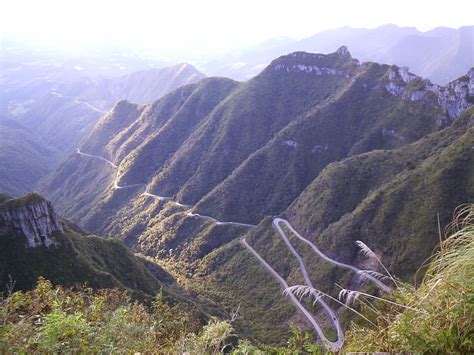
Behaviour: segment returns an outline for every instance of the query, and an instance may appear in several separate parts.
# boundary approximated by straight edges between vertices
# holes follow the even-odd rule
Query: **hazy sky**
[[[334,0],[286,0],[237,0],[233,1],[219,0],[203,0],[187,1],[181,0],[159,1],[135,0],[131,1],[85,0],[78,1],[60,0],[1,0],[0,31],[34,35],[51,44],[75,46],[79,44],[105,40],[148,47],[171,48],[197,48],[205,46],[209,49],[226,49],[252,43],[279,36],[301,38],[324,30],[343,26],[362,27],[375,27],[389,22],[402,26],[413,26],[424,31],[439,26],[457,27],[465,25],[473,25],[474,1],[470,0],[398,0],[394,1],[372,0],[354,0],[350,1]]]

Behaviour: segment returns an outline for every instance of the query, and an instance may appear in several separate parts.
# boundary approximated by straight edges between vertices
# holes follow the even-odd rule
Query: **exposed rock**
[[[298,147],[298,143],[294,141],[290,140],[285,140],[283,143],[288,146],[295,148],[297,148]]]
[[[445,87],[434,84],[415,75],[409,72],[407,67],[400,67],[392,66],[387,70],[388,80],[384,87],[386,91],[395,96],[401,97],[406,100],[417,101],[421,100],[429,92],[434,93],[437,97],[439,105],[450,121],[458,117],[463,112],[473,104],[474,100],[474,67],[469,71],[467,76],[456,80],[450,83]],[[416,81],[415,85],[406,85]]]
[[[344,56],[351,57],[351,55],[347,47],[348,46],[342,46],[337,49],[336,53]]]
[[[342,46],[334,53],[328,54],[324,54],[301,52],[295,52],[279,58],[273,61],[269,67],[278,72],[284,72],[291,73],[298,72],[309,73],[320,76],[325,75],[340,76],[350,78],[353,69],[359,66],[360,64],[358,60],[351,57],[351,56],[346,46]]]
[[[474,96],[474,68],[471,68],[468,73],[469,85],[468,83],[469,90],[469,94],[470,96]]]
[[[325,146],[318,144],[316,145],[312,148],[311,152],[314,153],[325,151],[329,149],[328,145],[327,144],[323,145]]]
[[[444,111],[448,114],[450,118],[456,118],[464,111],[474,103],[474,68],[471,68],[467,76],[467,80],[463,80],[463,78],[455,80],[450,83],[445,87],[441,87],[436,85],[429,89],[438,94],[438,101]]]
[[[52,235],[55,232],[63,232],[64,230],[58,216],[54,210],[50,202],[36,194],[30,194],[20,198],[7,200],[0,205],[0,234],[13,233],[18,233],[25,236],[27,243],[27,247],[49,246],[57,244],[57,242]]]
[[[281,64],[277,64],[274,68],[275,71],[298,72],[303,72],[312,73],[316,75],[333,75],[344,76],[348,77],[348,75],[345,71],[337,69],[330,68],[324,67],[319,67],[315,65],[296,64],[290,65]]]

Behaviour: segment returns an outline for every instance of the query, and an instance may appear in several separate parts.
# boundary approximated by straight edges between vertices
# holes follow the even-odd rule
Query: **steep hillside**
[[[124,185],[150,182],[149,192],[167,196],[177,195],[178,199],[186,203],[195,203],[230,174],[250,155],[267,143],[275,133],[306,112],[311,110],[345,88],[358,65],[357,61],[342,51],[328,55],[295,54],[280,58],[260,76],[246,83],[238,85],[225,79],[209,79],[196,88],[194,95],[184,88],[177,91],[147,107],[142,116],[137,115],[136,121],[125,130],[116,132],[116,138],[102,146],[113,147],[107,157],[128,155],[121,160],[118,183]],[[99,131],[94,131],[81,148],[86,153],[97,152],[89,150],[88,141],[103,140]],[[51,197],[61,191],[61,185],[50,184],[46,190]],[[310,65],[319,66],[316,72],[299,71],[298,64],[313,69]],[[294,72],[283,72],[278,69],[286,63],[295,68]],[[186,130],[182,130],[184,120],[192,125]],[[133,150],[136,141],[145,142]]]
[[[248,159],[230,176],[197,204],[195,210],[199,213],[215,216],[219,219],[257,223],[266,215],[274,215],[282,212],[319,173],[329,163],[350,156],[377,149],[391,149],[408,144],[431,132],[436,131],[444,117],[442,111],[438,105],[436,95],[426,89],[425,84],[418,78],[408,83],[403,82],[398,69],[371,63],[362,66],[345,90],[317,109],[303,116],[281,131],[267,144],[256,152]],[[400,96],[385,89],[395,83],[405,88],[406,92]],[[405,121],[409,113],[411,122]],[[402,95],[406,95],[405,99],[399,100]],[[424,94],[415,97],[420,91]]]
[[[105,116],[118,100],[129,99],[141,103],[148,103],[161,97],[183,85],[194,83],[202,79],[204,75],[188,64],[181,64],[167,68],[147,70],[113,78],[66,77],[61,80],[56,78],[40,89],[31,86],[28,90],[20,85],[26,78],[20,78],[13,82],[11,91],[2,96],[5,101],[14,100],[16,94],[18,99],[31,95],[30,101],[22,103],[10,120],[2,119],[1,126],[2,135],[7,137],[0,142],[2,154],[1,161],[7,167],[0,177],[0,188],[14,195],[18,195],[34,189],[39,181],[80,145],[81,141],[91,132],[100,117]],[[124,123],[113,132],[126,128]],[[23,152],[20,158],[16,152],[21,150]],[[33,144],[37,149],[32,149]]]
[[[360,257],[354,241],[361,240],[371,247],[388,267],[390,272],[406,280],[410,279],[430,255],[438,242],[437,217],[439,213],[441,226],[445,226],[451,220],[453,211],[457,206],[474,200],[473,126],[474,110],[457,125],[428,136],[408,146],[391,151],[382,150],[364,154],[329,165],[282,215],[289,220],[298,232],[314,243],[330,258],[351,265],[358,265],[362,268],[371,267]],[[235,240],[206,255],[197,265],[197,270],[193,275],[194,287],[210,298],[231,309],[241,302],[243,317],[247,319],[243,328],[251,334],[275,341],[286,332],[286,320],[294,318],[294,310],[289,303],[285,304],[278,289],[278,282]],[[246,234],[247,242],[290,284],[304,284],[297,262],[285,244],[272,227],[271,218],[266,218],[252,231]],[[304,260],[313,284],[320,290],[336,297],[339,291],[335,284],[353,288],[360,287],[360,281],[356,281],[355,274],[334,266],[319,257],[309,248],[290,233],[292,242]],[[186,251],[187,240],[183,254],[179,254],[180,248],[174,247],[172,256],[167,258],[179,260]],[[341,311],[340,320],[345,325],[352,315]],[[322,324],[328,321],[324,315],[317,313]],[[239,235],[228,231],[235,239]]]
[[[181,86],[196,82],[205,76],[189,64],[181,64],[176,66],[160,69],[152,69],[133,73],[123,76],[112,78],[104,78],[100,77],[95,79],[86,77],[70,82],[60,82],[49,92],[44,95],[41,100],[37,100],[32,109],[17,119],[40,134],[47,143],[67,153],[78,146],[80,142],[91,130],[100,117],[105,115],[110,108],[120,99],[125,99],[140,103],[148,103],[161,97]]]
[[[0,160],[1,164],[0,175],[0,190],[12,195],[20,195],[32,189],[38,181],[54,168],[56,160],[60,154],[58,151],[44,143],[37,133],[30,130],[14,120],[12,120],[0,117]]]
[[[34,286],[39,276],[43,276],[54,283],[69,286],[76,284],[86,284],[94,288],[118,287],[153,295],[166,283],[172,285],[173,279],[165,271],[161,270],[162,281],[157,280],[146,267],[146,262],[136,257],[120,241],[84,235],[78,228],[63,220],[56,214],[50,203],[37,194],[29,194],[19,198],[4,198],[0,205],[0,240],[1,244],[0,281],[3,292],[10,279],[14,281],[16,289],[29,289]]]

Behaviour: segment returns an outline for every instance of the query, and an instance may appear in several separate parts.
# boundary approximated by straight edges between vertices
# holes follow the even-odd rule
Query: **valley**
[[[398,212],[387,205],[389,217],[367,217],[366,214],[384,212],[375,207],[382,195],[387,204],[423,181],[424,171],[449,160],[442,170],[470,180],[470,144],[471,140],[469,90],[472,73],[448,85],[452,90],[437,86],[398,67],[357,62],[344,47],[335,53],[327,55],[296,53],[276,59],[261,75],[244,84],[220,78],[210,78],[178,90],[144,108],[125,102],[119,103],[101,122],[78,150],[58,170],[44,191],[67,217],[98,234],[117,236],[135,251],[151,257],[193,292],[229,313],[239,305],[243,317],[235,323],[241,333],[266,342],[278,342],[287,331],[286,319],[295,316],[295,310],[287,305],[280,290],[281,282],[265,265],[270,265],[288,285],[305,284],[301,271],[323,292],[335,296],[335,283],[373,287],[358,280],[363,263],[357,256],[356,239],[371,243],[393,272],[402,277],[410,278],[430,253],[430,247],[425,246],[407,254],[394,244],[402,227],[415,244],[436,234],[432,211],[441,211],[441,223],[448,223],[452,209],[472,197],[471,184],[440,185],[444,175],[433,174],[429,186],[438,186],[439,195],[431,195],[431,206],[417,206],[418,212],[426,210],[426,220],[412,231],[406,230],[405,209]],[[351,317],[332,300],[327,305],[339,313],[341,327],[345,327]],[[309,308],[320,328],[326,329],[328,321],[318,308]],[[304,262],[304,270],[296,261],[286,242],[293,239],[294,249]],[[299,65],[328,68],[319,72],[300,70]],[[220,92],[211,105],[201,98]],[[249,259],[247,245],[262,258]],[[265,97],[280,98],[270,105]],[[269,302],[276,311],[270,315],[267,309]],[[262,299],[258,302],[247,302],[248,297]],[[360,224],[370,226],[366,231],[358,229]],[[376,235],[385,235],[387,242],[377,239]],[[389,287],[375,280],[386,292]],[[302,98],[298,91],[312,93]],[[391,220],[393,225],[377,225]]]
[[[52,34],[41,41],[20,33],[5,33],[0,54],[0,352],[37,353],[136,353],[257,354],[374,352],[469,353],[474,349],[472,295],[474,235],[474,26],[465,24],[454,27],[406,27],[390,24],[361,29],[352,23],[338,28],[349,5],[338,7],[339,22],[327,11],[332,27],[321,21],[319,10],[334,4],[319,5],[313,17],[321,22],[303,30],[303,20],[315,5],[308,3],[292,26],[300,35],[279,37],[275,28],[288,28],[292,7],[255,8],[240,19],[240,6],[214,20],[192,5],[178,9],[182,19],[166,11],[166,3],[136,8],[118,4],[104,13],[103,4],[97,4],[86,25],[62,42]],[[95,15],[101,14],[101,37],[92,31]],[[278,25],[263,36],[264,24],[278,20]],[[255,14],[260,14],[257,28],[251,28]],[[401,8],[392,7],[388,15],[396,15]],[[215,47],[207,44],[222,35]],[[59,27],[67,35],[67,23]],[[186,34],[179,43],[172,39]]]

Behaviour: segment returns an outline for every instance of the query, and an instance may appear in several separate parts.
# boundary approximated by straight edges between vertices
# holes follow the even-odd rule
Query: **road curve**
[[[342,347],[342,343],[340,343],[340,337],[337,342],[332,342],[327,339],[318,323],[308,310],[301,304],[294,294],[290,292],[288,296],[290,300],[306,317],[308,319],[318,335],[323,341],[324,344],[331,348],[331,350],[336,351]],[[277,279],[285,290],[289,288],[289,286],[285,280],[257,253],[246,241],[245,237],[239,239],[246,249],[250,251],[265,268]]]
[[[75,103],[80,104],[86,105],[90,109],[100,113],[107,113],[108,111],[103,110],[96,107],[88,103],[89,102],[80,101],[79,98],[76,97],[74,101]]]
[[[125,189],[139,187],[143,187],[144,189],[143,195],[145,196],[173,202],[180,207],[184,207],[190,209],[194,207],[194,206],[182,204],[170,197],[161,196],[148,192],[148,188],[147,184],[142,183],[123,186],[118,185],[119,175],[119,165],[114,164],[113,162],[101,156],[91,154],[83,153],[80,148],[76,148],[77,154],[88,157],[95,158],[102,160],[109,164],[114,168],[118,170],[117,171],[114,181],[113,186],[114,189]],[[212,217],[194,213],[188,211],[187,215],[191,217],[195,217],[212,221],[217,225],[232,225],[243,226],[249,228],[254,228],[257,226],[250,224],[235,222],[228,222],[220,221]]]
[[[273,226],[280,236],[284,241],[288,248],[298,261],[299,263],[299,267],[303,275],[306,285],[314,289],[315,289],[310,278],[304,263],[303,259],[295,249],[286,235],[282,230],[278,224],[279,220],[277,217],[273,221]],[[337,332],[337,341],[333,343],[334,347],[341,348],[344,342],[344,333],[340,324],[337,316],[334,310],[319,296],[316,300],[325,310],[329,316]]]
[[[345,264],[332,259],[327,256],[318,249],[315,244],[300,235],[287,220],[280,218],[274,218],[272,223],[274,227],[278,233],[282,238],[287,239],[286,235],[280,226],[280,222],[286,225],[296,237],[311,247],[316,254],[328,262],[339,267],[348,269],[356,273],[360,272],[360,269],[351,265]],[[385,292],[390,292],[391,288],[382,282],[371,275],[365,274],[364,277],[370,280],[376,284],[379,288]]]
[[[89,154],[81,152],[80,148],[76,148],[76,150],[77,154],[88,157],[96,158],[101,160],[104,161],[112,166],[112,167],[117,168],[118,168],[118,165],[115,164],[111,161],[103,157],[96,155]]]
[[[290,250],[297,259],[299,263],[299,267],[302,273],[307,286],[314,288],[307,272],[303,259],[294,248],[279,224],[285,224],[296,237],[311,247],[316,254],[331,264],[357,272],[362,271],[353,266],[339,262],[330,258],[323,253],[311,242],[300,235],[287,220],[278,217],[273,219],[272,224],[274,228]],[[335,312],[321,297],[317,298],[317,302],[325,309],[337,331],[337,341],[333,342],[326,338],[321,328],[315,319],[298,300],[294,294],[288,293],[290,300],[306,317],[310,322],[318,335],[331,350],[336,351],[341,349],[344,341],[344,336],[342,328]],[[184,205],[176,201],[171,197],[165,197],[153,194],[148,192],[148,188],[146,184],[137,184],[122,186],[118,186],[119,174],[119,166],[107,159],[100,156],[84,153],[77,147],[77,154],[88,157],[95,158],[102,160],[114,167],[117,171],[113,187],[116,189],[120,189],[138,187],[144,187],[143,195],[150,197],[171,201],[180,206],[190,209],[194,207],[189,205]],[[244,236],[240,241],[281,284],[286,289],[289,287],[285,280],[246,242]],[[188,216],[209,220],[218,225],[233,225],[242,226],[255,229],[256,225],[236,222],[226,222],[220,221],[212,217],[191,212],[187,212]],[[390,292],[391,288],[369,274],[364,276],[371,280],[381,289],[386,292]]]
[[[257,225],[243,223],[235,222],[230,222],[220,221],[212,217],[199,214],[190,212],[188,212],[187,215],[192,217],[196,217],[209,220],[213,222],[217,225],[233,225],[242,226],[250,228],[255,228],[256,226]]]

